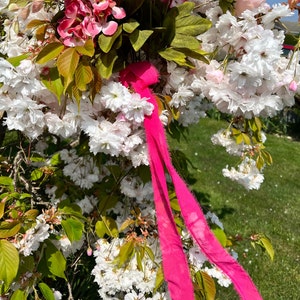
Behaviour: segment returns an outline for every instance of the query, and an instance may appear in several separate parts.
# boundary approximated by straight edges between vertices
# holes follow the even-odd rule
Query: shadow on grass
[[[172,162],[179,175],[181,176],[190,187],[199,181],[199,180],[195,175],[198,169],[196,165],[190,160],[184,152],[178,149],[174,149],[176,150],[171,150],[171,154]],[[225,204],[221,207],[216,210],[212,210],[211,205],[211,201],[212,197],[210,193],[204,192],[198,190],[192,189],[191,191],[201,206],[205,214],[210,211],[214,213],[221,219],[228,215],[232,215],[235,213],[235,209]]]
[[[232,215],[236,213],[236,210],[233,208],[226,205],[223,206],[223,207],[216,210],[215,212],[218,216],[221,219],[225,218],[228,215]]]
[[[194,190],[192,190],[192,194],[193,193],[200,204],[204,212],[205,213],[207,213],[209,211],[211,211],[211,198],[210,194]],[[236,211],[235,209],[225,204],[224,206],[213,211],[217,216],[221,219],[225,218],[227,215],[233,215]]]

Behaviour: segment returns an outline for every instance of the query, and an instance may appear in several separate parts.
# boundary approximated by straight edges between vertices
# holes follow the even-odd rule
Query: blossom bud
[[[19,6],[15,3],[13,3],[9,5],[8,10],[11,11],[18,11],[19,10]]]
[[[91,247],[88,247],[87,251],[87,255],[90,256],[93,254],[93,251]]]
[[[207,72],[206,77],[206,79],[211,81],[215,83],[221,83],[224,77],[224,73],[220,70],[215,70]]]
[[[297,89],[297,84],[295,80],[291,81],[291,83],[289,85],[289,90],[295,92]]]

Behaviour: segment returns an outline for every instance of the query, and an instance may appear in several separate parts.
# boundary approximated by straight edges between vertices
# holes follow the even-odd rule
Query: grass
[[[269,135],[266,143],[267,149],[272,155],[274,164],[264,169],[265,181],[258,191],[247,191],[242,187],[222,176],[222,170],[226,165],[233,166],[238,162],[236,158],[229,156],[223,147],[213,146],[210,140],[211,135],[227,125],[213,119],[202,119],[199,124],[190,127],[187,141],[183,140],[179,143],[170,140],[171,148],[180,150],[191,160],[194,167],[189,169],[192,176],[190,187],[194,192],[202,205],[207,205],[210,209],[218,214],[224,225],[227,235],[240,235],[245,238],[234,248],[239,255],[239,261],[248,272],[260,291],[264,300],[293,300],[300,299],[299,289],[300,283],[300,224],[299,220],[300,210],[300,143],[283,138]],[[253,233],[263,233],[269,237],[275,250],[275,257],[273,263],[265,253],[252,247],[248,239]],[[218,300],[230,300],[239,299],[233,289],[219,289],[217,297]]]

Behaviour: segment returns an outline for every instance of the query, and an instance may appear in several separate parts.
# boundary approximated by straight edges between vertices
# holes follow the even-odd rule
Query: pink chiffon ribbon
[[[154,193],[154,199],[157,216],[157,220],[163,267],[165,279],[168,284],[168,289],[173,300],[190,300],[194,299],[194,293],[192,281],[190,275],[188,264],[176,226],[170,204],[165,174],[165,168],[171,176],[181,211],[186,227],[191,235],[210,262],[214,264],[230,278],[237,292],[243,300],[258,300],[263,299],[247,273],[227,251],[223,248],[209,228],[204,215],[197,201],[190,191],[185,183],[172,165],[165,134],[163,126],[159,118],[157,102],[149,86],[158,82],[159,77],[158,72],[154,66],[148,62],[139,62],[127,66],[120,74],[120,80],[123,85],[131,88],[142,97],[146,97],[154,106],[154,110],[151,116],[146,116],[144,122],[149,155],[150,168]]]

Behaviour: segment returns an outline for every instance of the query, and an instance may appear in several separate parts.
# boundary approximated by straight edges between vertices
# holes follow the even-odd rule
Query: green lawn
[[[183,151],[192,162],[195,168],[189,168],[193,178],[191,188],[197,196],[201,204],[209,206],[211,210],[217,213],[223,222],[227,235],[241,235],[245,239],[234,248],[239,253],[239,261],[250,274],[265,300],[295,300],[300,299],[300,194],[300,143],[283,138],[273,136],[269,136],[266,143],[267,149],[272,155],[274,163],[264,170],[265,180],[259,191],[248,191],[242,187],[222,176],[222,169],[227,165],[234,166],[238,159],[228,155],[223,147],[215,146],[210,141],[210,136],[221,128],[225,128],[226,124],[212,119],[202,119],[199,124],[189,128],[188,141],[182,139],[180,143],[170,140],[171,148]],[[254,249],[247,239],[254,233],[263,233],[270,238],[275,250],[275,257],[272,263],[269,257],[258,248]],[[230,300],[239,299],[233,290],[221,289],[218,293],[217,300]]]

